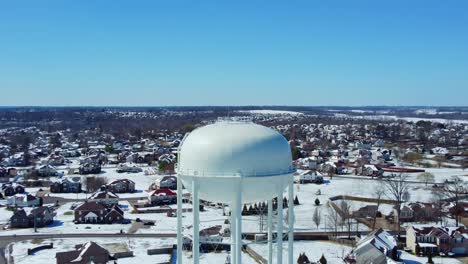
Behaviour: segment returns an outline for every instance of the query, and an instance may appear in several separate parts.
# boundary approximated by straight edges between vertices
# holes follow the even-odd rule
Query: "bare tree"
[[[444,218],[443,210],[445,194],[444,193],[441,189],[436,189],[432,191],[431,203],[434,205],[434,213],[433,211],[434,216],[433,216],[438,222],[440,219],[441,224],[443,224],[443,216]]]
[[[407,175],[403,174],[398,174],[388,178],[384,182],[387,196],[392,199],[396,202],[397,218],[397,222],[398,238],[400,238],[400,233],[401,229],[400,222],[401,206],[404,202],[408,200],[410,195],[409,192],[409,185],[407,181]]]
[[[320,207],[316,207],[314,211],[313,217],[313,221],[317,228],[318,229],[321,222],[321,212]]]
[[[457,176],[453,176],[450,181],[447,181],[442,188],[443,193],[447,201],[453,202],[455,204],[451,211],[455,218],[457,227],[459,225],[460,215],[464,210],[460,204],[460,200],[464,197],[463,196],[468,194],[468,184],[462,179]]]
[[[378,214],[380,205],[381,205],[382,199],[384,196],[386,191],[385,186],[384,186],[382,181],[379,180],[377,185],[376,188],[373,193],[374,197],[376,200],[376,210],[374,213],[372,226],[372,230],[375,230],[377,214]]]
[[[353,220],[351,207],[347,201],[343,200],[340,204],[341,214],[341,223],[345,226],[348,233],[348,239],[352,238],[351,237],[351,233]]]
[[[434,180],[434,175],[432,173],[428,172],[424,172],[420,174],[417,177],[417,178],[425,183],[426,186],[426,188],[429,182],[433,182]]]
[[[107,182],[108,182],[106,177],[99,177],[94,176],[90,177],[86,177],[86,188],[87,192],[94,192],[100,189],[102,186],[107,184]]]
[[[328,210],[326,218],[328,226],[333,229],[334,235],[336,238],[338,231],[338,226],[340,225],[341,219],[340,215],[339,214],[335,209],[332,204],[332,202],[329,202],[328,205]]]

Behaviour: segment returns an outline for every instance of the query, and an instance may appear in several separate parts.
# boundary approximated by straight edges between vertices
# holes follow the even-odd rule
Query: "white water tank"
[[[216,202],[230,203],[234,200],[239,189],[243,192],[241,196],[244,203],[270,199],[277,196],[279,190],[285,189],[294,171],[289,143],[281,134],[274,130],[251,122],[221,121],[194,130],[182,142],[180,149],[177,171],[185,187],[191,192],[192,179],[197,178],[200,199]]]

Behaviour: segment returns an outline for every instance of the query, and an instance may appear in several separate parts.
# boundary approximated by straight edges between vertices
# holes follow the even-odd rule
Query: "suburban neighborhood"
[[[289,142],[294,163],[295,251],[295,259],[300,263],[427,263],[466,263],[468,254],[468,191],[465,171],[468,160],[468,121],[433,122],[430,118],[366,119],[347,111],[332,111],[322,117],[297,111],[236,110],[230,117],[263,124],[281,133]],[[52,251],[57,263],[86,263],[91,259],[103,263],[126,263],[136,258],[155,263],[171,263],[176,232],[177,180],[176,168],[178,149],[186,134],[202,125],[217,122],[218,118],[201,111],[152,112],[123,110],[91,113],[98,119],[101,114],[108,118],[94,128],[62,128],[51,125],[45,130],[41,124],[30,121],[28,126],[17,126],[24,120],[17,120],[14,112],[0,112],[4,124],[0,131],[0,177],[1,181],[0,220],[0,235],[12,243],[3,244],[2,259],[12,264],[39,260],[41,255]],[[225,204],[200,201],[201,217],[200,241],[206,255],[223,263],[229,259],[225,244],[230,242],[230,207]],[[243,204],[244,239],[253,241],[243,251],[248,263],[266,263],[266,203]],[[126,132],[113,130],[114,120],[127,119],[129,123],[159,118],[173,120],[146,129],[128,127]],[[192,196],[184,188],[182,203],[184,217],[191,218]],[[156,240],[139,250],[130,250],[130,241]],[[186,247],[191,247],[190,224],[184,230]],[[29,235],[45,235],[32,245],[31,240],[18,238]],[[80,246],[66,239],[66,235],[80,236]],[[195,115],[201,120],[188,124],[185,117]],[[277,199],[272,206],[275,217],[279,206]],[[38,247],[37,253],[22,255],[21,250],[34,251]],[[287,211],[288,197],[284,195],[283,208]],[[104,237],[115,236],[114,246]],[[93,233],[95,237],[83,241],[87,233]],[[59,243],[53,234],[65,236]]]

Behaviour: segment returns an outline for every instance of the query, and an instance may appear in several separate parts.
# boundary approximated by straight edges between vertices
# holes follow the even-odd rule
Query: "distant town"
[[[179,148],[187,134],[200,127],[224,120],[255,123],[272,128],[282,134],[290,144],[294,169],[294,207],[295,217],[294,240],[294,259],[298,264],[323,263],[468,263],[468,107],[331,107],[257,106],[243,107],[208,106],[200,107],[0,107],[0,263],[175,263],[177,200],[177,165]],[[229,263],[230,209],[226,204],[201,200],[200,205],[200,263]],[[268,251],[266,242],[268,206],[265,202],[242,205],[243,246],[242,263],[267,263]],[[182,201],[184,227],[184,246],[192,248],[192,195],[184,188]],[[273,205],[273,225],[288,221],[288,196],[284,195],[283,202],[276,199]],[[192,263],[189,249],[182,257],[185,263]],[[277,217],[278,203],[284,208],[283,219]]]

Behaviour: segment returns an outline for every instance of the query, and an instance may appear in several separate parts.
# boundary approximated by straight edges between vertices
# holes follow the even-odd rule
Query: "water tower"
[[[293,227],[294,223],[293,202],[293,169],[290,147],[286,139],[279,133],[271,129],[251,122],[239,121],[218,121],[218,122],[196,129],[186,136],[180,146],[177,170],[178,176],[177,199],[177,229],[178,233],[177,242],[177,263],[182,264],[182,183],[192,195],[193,217],[193,264],[199,264],[199,218],[199,199],[215,202],[228,204],[231,209],[231,264],[241,264],[242,240],[242,223],[241,219],[242,203],[268,201],[268,214],[267,218],[268,234],[268,260],[271,264],[273,258],[272,249],[273,238],[272,221],[272,199],[278,196],[277,252],[277,263],[282,263],[283,239],[283,193],[287,187],[289,195],[288,218],[288,263],[293,264]]]

